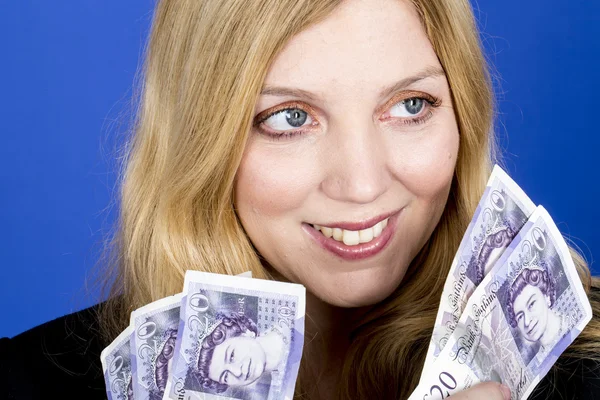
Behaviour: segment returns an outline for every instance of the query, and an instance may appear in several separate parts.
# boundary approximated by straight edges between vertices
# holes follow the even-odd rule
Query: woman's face
[[[289,280],[304,284],[313,294],[332,305],[350,307],[373,304],[387,297],[400,283],[409,264],[431,235],[445,207],[457,158],[459,136],[447,80],[415,10],[403,1],[345,1],[326,19],[295,36],[278,55],[271,66],[255,109],[255,122],[236,178],[235,199],[238,215],[253,244],[268,263]]]
[[[209,378],[215,381],[231,386],[243,386],[251,384],[261,377],[264,371],[266,360],[266,355],[263,348],[255,338],[247,336],[230,337],[214,348],[213,354],[209,368]]]
[[[530,342],[534,342],[539,340],[546,330],[549,307],[547,298],[537,286],[530,285],[526,285],[520,294],[515,298],[513,308],[518,328],[524,338]]]

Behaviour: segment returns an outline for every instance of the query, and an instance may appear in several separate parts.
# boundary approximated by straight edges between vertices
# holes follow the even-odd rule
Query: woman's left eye
[[[390,108],[390,117],[396,117],[407,118],[414,117],[420,114],[425,108],[427,100],[417,97],[407,99],[403,100]]]
[[[234,361],[234,356],[235,350],[232,350],[230,354],[229,361],[230,363]]]
[[[534,306],[535,302],[535,300],[531,302],[529,306],[529,310],[532,310]]]
[[[299,108],[288,108],[276,112],[261,122],[271,129],[277,131],[285,131],[302,127],[307,123],[310,125],[313,121],[309,114],[305,111]]]

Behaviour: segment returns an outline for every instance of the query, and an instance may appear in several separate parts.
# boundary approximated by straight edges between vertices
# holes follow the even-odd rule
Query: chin
[[[403,278],[404,273],[393,276],[389,273],[380,276],[372,271],[357,271],[353,273],[345,274],[337,279],[323,279],[318,281],[313,278],[310,282],[303,283],[311,293],[322,301],[333,306],[345,308],[351,308],[369,306],[376,304],[382,301],[392,294],[400,284]]]

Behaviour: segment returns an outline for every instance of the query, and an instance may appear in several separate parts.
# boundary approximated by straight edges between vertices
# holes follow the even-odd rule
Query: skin
[[[288,102],[307,111],[307,120],[301,128],[293,127],[280,116],[256,126],[250,135],[235,183],[235,201],[239,217],[252,242],[264,259],[266,266],[283,279],[307,286],[307,313],[318,330],[320,339],[305,345],[304,356],[320,378],[309,398],[333,398],[339,369],[330,367],[341,364],[349,342],[349,330],[364,308],[382,301],[400,285],[410,263],[428,239],[439,221],[448,197],[459,148],[459,135],[447,81],[437,57],[414,9],[408,3],[395,0],[344,1],[329,17],[292,38],[271,65],[263,86],[299,89],[310,94],[262,94],[254,107],[257,116]],[[377,255],[360,261],[344,260],[319,247],[303,227],[303,223],[326,225],[341,221],[358,222],[401,209],[395,233],[387,247]],[[432,96],[442,101],[438,107],[427,107],[421,115],[433,113],[425,122],[411,125],[405,122],[413,117],[400,102],[416,95]],[[399,81],[417,76],[426,77],[389,93],[381,94]],[[275,140],[264,133],[297,131],[306,131],[293,137]]]
[[[318,126],[311,126],[310,131],[292,138],[275,141],[253,129],[236,179],[236,206],[243,225],[253,243],[268,263],[289,280],[302,283],[315,295],[328,304],[341,307],[354,307],[374,304],[384,299],[400,284],[408,265],[429,237],[439,220],[447,199],[457,157],[459,137],[446,78],[442,75],[429,77],[387,96],[380,96],[380,92],[398,81],[441,67],[414,11],[401,2],[350,1],[342,4],[329,18],[294,37],[277,57],[271,67],[264,85],[300,89],[312,93],[314,100],[293,96],[262,95],[255,106],[256,114],[292,100],[313,109]],[[360,221],[403,208],[394,237],[384,252],[366,260],[349,262],[319,248],[302,227],[302,223],[322,224],[337,221]],[[410,90],[441,98],[442,104],[425,123],[414,126],[404,125],[401,117],[383,119],[392,108],[388,102],[393,95],[405,93],[410,98]],[[393,111],[397,116],[402,110],[397,107]],[[298,130],[287,124],[287,130]]]

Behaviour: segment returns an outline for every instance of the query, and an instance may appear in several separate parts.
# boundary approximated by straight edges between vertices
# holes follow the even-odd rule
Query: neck
[[[305,336],[300,373],[299,377],[305,397],[312,400],[330,400],[338,397],[338,387],[341,376],[341,372],[351,341],[351,335],[354,329],[358,327],[366,313],[373,308],[372,306],[359,308],[345,308],[333,306],[323,301],[307,290],[306,297]],[[261,261],[271,276],[277,280],[290,282],[287,278],[280,274],[263,260]]]
[[[352,331],[356,328],[366,309],[362,308],[346,308],[336,307],[326,303],[307,291],[307,306],[305,340],[303,355],[303,362],[304,368],[303,381],[312,383],[307,387],[303,388],[310,399],[335,399],[338,394],[338,387],[341,376],[341,372],[351,340]]]
[[[282,334],[276,332],[272,332],[264,336],[260,336],[256,339],[262,347],[265,353],[266,357],[265,371],[271,371],[277,368],[282,358],[285,351],[285,345],[284,340]]]

